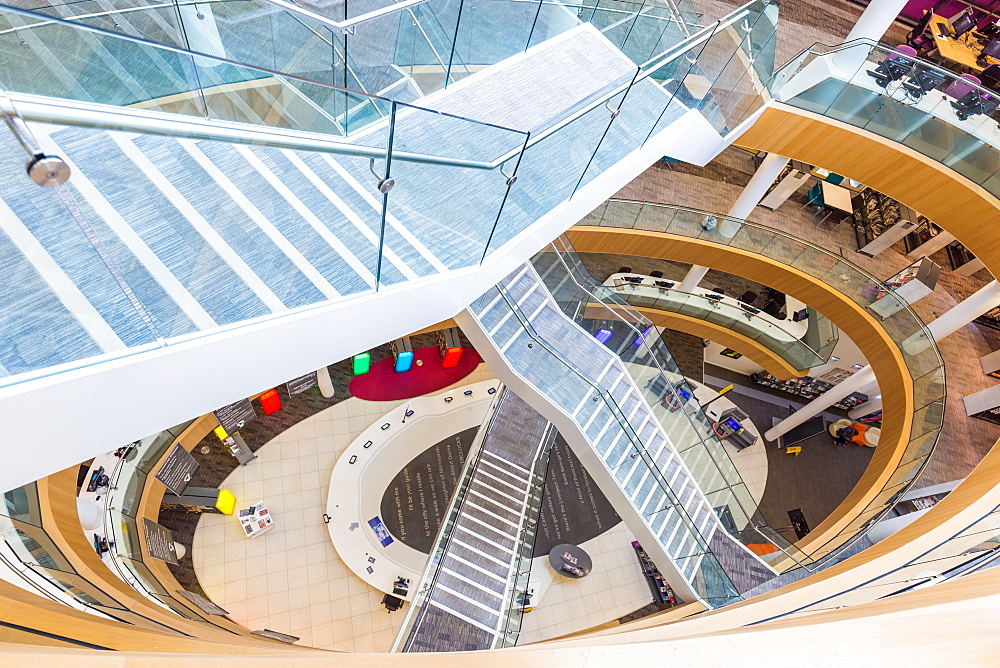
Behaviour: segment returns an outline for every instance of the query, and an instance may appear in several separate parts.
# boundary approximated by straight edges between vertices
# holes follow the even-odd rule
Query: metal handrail
[[[444,519],[441,525],[432,549],[417,587],[417,592],[405,617],[390,652],[406,652],[423,619],[427,604],[426,598],[438,580],[441,560],[446,552],[452,538],[449,527],[462,513],[467,497],[462,491],[463,485],[470,485],[483,452],[482,448],[495,419],[507,390],[506,386],[498,383],[496,395],[470,447],[462,472],[459,477],[447,511],[442,515]]]
[[[262,127],[249,124],[109,105],[9,92],[8,97],[12,100],[19,115],[28,121],[114,130],[123,130],[165,136],[212,140],[269,147],[320,152],[366,158],[385,159],[386,148],[367,147],[336,140],[327,135],[280,128]],[[393,150],[392,160],[487,170],[492,170],[502,164],[502,160],[487,162],[441,157]]]
[[[35,20],[34,26],[50,24],[63,26],[73,30],[88,32],[113,39],[130,42],[153,49],[167,51],[186,57],[206,60],[256,72],[280,79],[286,79],[384,102],[402,107],[440,115],[468,122],[480,126],[509,131],[524,135],[524,131],[488,122],[473,119],[402,102],[397,102],[389,98],[267,68],[175,46],[160,43],[130,35],[110,31],[94,26],[40,14],[34,11],[11,6],[0,2],[0,12],[6,12]]]
[[[680,521],[690,533],[700,551],[679,558],[688,558],[712,554],[707,540],[689,515],[687,510],[680,502],[677,495],[654,462],[648,461],[649,455],[644,445],[615,398],[569,360],[535,330],[528,317],[508,294],[505,288],[498,284],[495,288],[498,292],[499,298],[503,300],[529,337],[571,373],[593,389],[596,400],[602,401],[609,410],[630,443],[635,455],[643,460],[657,485],[664,493],[669,504],[655,513],[672,507]],[[725,581],[736,591],[728,575],[719,563],[719,568]],[[692,585],[697,576],[692,575]]]
[[[357,26],[370,20],[378,18],[429,1],[427,0],[403,0],[344,21],[336,21],[284,0],[262,0],[265,2],[289,12],[301,15],[318,22],[334,30],[338,30],[345,34],[354,34]]]
[[[761,317],[759,313],[748,311],[737,306],[716,300],[701,294],[682,291],[676,288],[665,288],[643,284],[636,284],[625,281],[616,281],[615,286],[607,286],[620,295],[628,302],[628,296],[623,288],[646,288],[650,290],[658,290],[662,293],[670,292],[691,297],[708,304],[714,309],[718,309],[720,303],[735,309],[739,309],[748,322],[760,321],[766,323],[768,327],[772,327],[789,336],[791,340],[790,345],[800,345],[814,355],[818,360],[822,360],[822,355],[803,340],[787,330],[778,323]],[[651,308],[658,310],[670,311],[660,304],[659,298],[654,297],[655,301]]]
[[[948,80],[958,80],[983,94],[992,97],[1000,97],[998,91],[961,77],[955,72],[927,59],[902,53],[889,46],[867,38],[859,38],[841,44],[832,46],[817,42],[801,51],[780,68],[776,68],[775,78],[789,68],[795,67],[798,60],[804,56],[811,53],[817,56],[826,56],[864,46],[874,51],[880,51],[889,55],[900,56],[909,61],[919,62],[919,68],[938,72],[946,76]]]

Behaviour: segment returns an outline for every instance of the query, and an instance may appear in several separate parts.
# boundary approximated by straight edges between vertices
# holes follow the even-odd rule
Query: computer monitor
[[[915,67],[908,80],[903,84],[905,89],[914,97],[919,98],[927,92],[935,89],[944,84],[948,78],[944,73],[919,65]]]
[[[953,101],[951,105],[955,111],[957,117],[963,121],[978,114],[990,115],[997,111],[1000,102],[1000,98],[984,94],[977,90],[973,90],[966,94],[957,100]]]
[[[874,78],[879,86],[885,88],[890,82],[900,80],[908,74],[913,67],[913,62],[905,57],[898,56],[893,58],[888,58],[878,65],[875,70],[868,70],[867,73]]]
[[[976,27],[976,22],[968,12],[962,12],[950,21],[950,25],[955,37],[959,37]]]
[[[981,53],[982,56],[988,56],[994,58],[1000,59],[1000,37],[994,37],[982,48]]]

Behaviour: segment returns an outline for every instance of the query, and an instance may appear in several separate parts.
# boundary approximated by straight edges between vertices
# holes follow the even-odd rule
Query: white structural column
[[[907,4],[907,0],[872,0],[866,8],[844,41],[848,42],[855,39],[869,39],[876,42],[880,40]]]
[[[727,214],[728,217],[744,220],[750,215],[788,162],[789,158],[773,153],[767,155]],[[684,292],[692,292],[702,280],[709,268],[698,265],[693,265],[677,289]],[[732,238],[739,231],[739,226],[722,220],[719,227],[719,233],[728,238]]]
[[[926,328],[936,342],[972,322],[976,318],[1000,304],[1000,283],[994,280],[930,323]],[[929,347],[929,341],[922,331],[910,337],[904,341],[903,346],[908,354],[917,354]]]
[[[866,366],[845,380],[819,396],[767,431],[764,435],[765,440],[774,441],[795,427],[802,424],[852,393],[859,391],[876,380],[874,373],[870,366]]]
[[[848,412],[848,417],[852,419],[858,419],[870,414],[882,408],[883,402],[881,396],[878,397],[862,404]]]
[[[987,311],[1000,304],[1000,283],[994,280],[929,324],[927,329],[934,340],[938,341],[962,328]],[[876,379],[870,365],[866,367],[807,404],[787,418],[780,422],[765,433],[765,439],[773,441],[790,430],[826,409],[853,392],[858,391]],[[929,347],[928,337],[922,332],[904,341],[902,345],[908,354],[915,355]],[[875,402],[868,402],[849,414],[852,417],[865,406],[870,406]],[[863,415],[878,408],[872,405]]]
[[[326,398],[333,398],[335,391],[334,386],[327,366],[324,366],[317,370],[317,383],[322,396]]]

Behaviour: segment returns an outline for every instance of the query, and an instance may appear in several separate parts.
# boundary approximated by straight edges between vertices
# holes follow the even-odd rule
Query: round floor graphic
[[[458,433],[426,449],[407,464],[392,480],[383,495],[380,506],[382,520],[394,538],[421,552],[430,553],[478,428],[471,428]],[[550,455],[534,556],[545,555],[555,545],[562,543],[580,544],[603,533],[622,521],[560,435]]]

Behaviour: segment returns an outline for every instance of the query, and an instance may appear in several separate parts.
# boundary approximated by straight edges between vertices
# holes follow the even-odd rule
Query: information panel
[[[163,561],[176,565],[178,565],[172,533],[169,529],[152,521],[147,518],[143,518],[144,529],[148,556]]]
[[[388,530],[378,516],[376,516],[368,521],[368,523],[384,548],[393,542],[393,539]]]
[[[256,418],[256,414],[249,399],[243,399],[239,401],[216,410],[214,415],[228,435],[240,430]]]
[[[286,383],[286,387],[290,396],[294,396],[308,390],[318,383],[316,371],[314,371],[308,374],[292,379]]]
[[[176,444],[155,476],[155,479],[161,482],[174,494],[178,496],[182,495],[196,471],[200,465],[190,453],[180,444]]]
[[[225,615],[230,614],[225,610],[211,601],[195,593],[184,590],[174,590],[179,594],[195,605],[204,612],[211,615]]]

